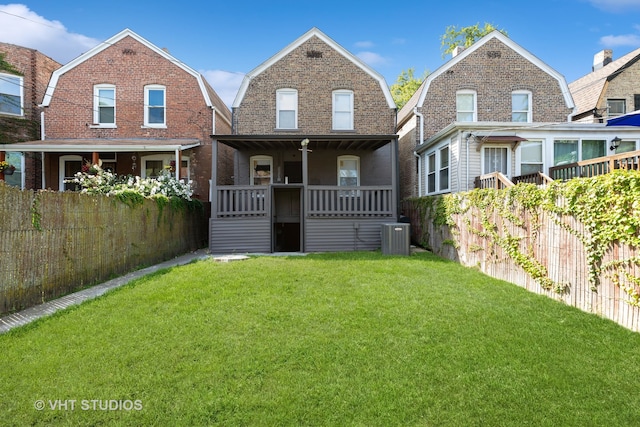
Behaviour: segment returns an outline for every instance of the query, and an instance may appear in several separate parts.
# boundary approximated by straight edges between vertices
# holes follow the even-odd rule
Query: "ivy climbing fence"
[[[6,185],[0,180],[0,314],[23,309],[123,274],[138,268],[154,264],[206,246],[208,214],[204,208],[192,209],[185,206],[145,199],[139,203],[125,203],[113,197],[95,196],[71,192],[25,191]]]
[[[627,204],[610,201],[623,199],[612,188],[609,202],[596,201],[597,196],[582,189],[584,200],[591,199],[592,206],[581,206],[587,211],[571,216],[570,204],[577,211],[580,207],[575,195],[556,193],[546,199],[537,197],[543,190],[521,191],[520,197],[512,195],[519,190],[515,186],[505,190],[479,190],[465,194],[411,199],[404,202],[404,213],[411,218],[412,240],[441,256],[478,269],[489,276],[510,282],[535,293],[545,295],[585,311],[602,316],[636,332],[640,331],[640,252],[638,242],[640,212],[632,194]],[[600,205],[600,212],[589,212]],[[625,191],[623,185],[616,191]]]

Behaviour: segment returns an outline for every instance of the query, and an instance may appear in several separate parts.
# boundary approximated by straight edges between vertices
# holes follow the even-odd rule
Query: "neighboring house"
[[[592,123],[603,123],[609,118],[614,117],[640,109],[640,47],[616,60],[612,59],[612,50],[603,50],[594,55],[593,67],[591,72],[569,84],[569,88],[576,106],[575,112],[572,116],[573,121]]]
[[[211,133],[230,132],[232,114],[201,75],[169,54],[166,50],[158,48],[129,29],[126,29],[63,66],[54,72],[43,100],[44,113],[42,140],[10,145],[0,145],[2,151],[43,152],[43,187],[59,191],[73,189],[73,185],[64,181],[82,169],[84,163],[98,163],[120,175],[157,176],[163,168],[170,167],[179,178],[193,181],[194,196],[202,200],[209,200],[211,172]],[[225,182],[231,178],[232,149],[217,155],[227,157],[219,169],[219,179]]]
[[[10,144],[32,140],[39,138],[41,119],[39,105],[46,91],[52,72],[62,65],[36,50],[5,43],[0,43],[0,144]],[[23,188],[36,189],[41,188],[41,160],[40,153],[27,153],[18,152],[5,153],[0,151],[0,160],[6,160],[17,168],[12,175],[5,175],[4,180],[9,184]]]
[[[574,104],[564,77],[532,54],[498,31],[494,31],[460,52],[425,79],[420,88],[398,114],[398,132],[400,139],[401,185],[403,198],[419,195],[428,195],[471,190],[485,174],[498,172],[515,181],[517,177],[546,174],[552,166],[616,153],[610,148],[615,135],[625,135],[637,145],[638,133],[631,130],[611,129],[602,124],[570,123],[569,118],[574,109]]]
[[[233,105],[233,133],[226,135],[221,132],[214,135],[214,158],[218,147],[228,146],[236,150],[234,185],[226,186],[219,182],[214,185],[210,231],[210,250],[214,253],[245,252],[304,252],[371,249],[380,248],[382,223],[397,222],[397,137],[395,133],[396,108],[388,87],[382,76],[317,29],[313,28],[245,76]]]

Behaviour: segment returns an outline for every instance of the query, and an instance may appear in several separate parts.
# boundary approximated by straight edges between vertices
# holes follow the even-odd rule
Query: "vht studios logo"
[[[45,410],[60,411],[69,411],[80,410],[87,411],[91,410],[96,411],[138,411],[143,409],[143,405],[141,400],[116,400],[86,399],[79,400],[73,399],[58,399],[54,400],[38,400],[34,402],[34,408],[39,411]]]

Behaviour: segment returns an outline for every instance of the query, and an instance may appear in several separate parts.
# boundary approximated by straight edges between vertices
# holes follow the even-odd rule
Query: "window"
[[[578,161],[578,140],[554,140],[554,165],[561,165],[573,163]]]
[[[532,122],[531,105],[531,93],[527,91],[514,91],[512,94],[512,122]]]
[[[520,175],[527,175],[539,172],[543,172],[543,141],[534,141],[530,140],[521,142],[520,147]]]
[[[338,156],[338,186],[360,186],[360,158],[357,156]]]
[[[476,106],[476,93],[473,91],[459,91],[456,95],[456,104],[457,116],[456,120],[459,122],[473,122],[477,121]]]
[[[75,191],[80,189],[78,185],[74,183],[68,183],[64,181],[73,179],[76,173],[81,172],[83,159],[82,156],[76,155],[64,155],[59,158],[59,191]]]
[[[145,87],[145,100],[144,123],[145,126],[154,127],[166,127],[166,98],[165,86],[150,85]]]
[[[449,184],[450,178],[450,150],[449,145],[446,145],[437,149],[427,155],[426,182],[427,193],[434,193],[448,191],[450,186]]]
[[[276,129],[297,129],[297,109],[298,105],[297,92],[295,89],[279,89],[276,94],[276,107],[277,111],[276,124]]]
[[[626,100],[622,99],[607,99],[608,113],[608,117],[612,117],[622,115],[626,113]]]
[[[5,160],[16,168],[12,175],[5,174],[4,179],[6,184],[9,185],[22,188],[24,187],[23,178],[22,180],[23,175],[22,171],[24,170],[24,154],[17,152],[7,152],[6,155]]]
[[[115,86],[111,85],[96,85],[94,88],[94,116],[93,123],[99,125],[115,125]]]
[[[605,140],[582,140],[582,160],[586,160],[605,156],[607,147]]]
[[[250,171],[251,185],[268,185],[272,183],[272,169],[273,171],[272,156],[252,156],[250,159]]]
[[[500,172],[506,176],[510,176],[510,148],[507,147],[489,146],[484,147],[482,152],[483,158],[482,162],[483,168],[482,174],[488,174],[494,172]]]
[[[634,141],[621,141],[618,147],[615,151],[615,154],[619,154],[637,150],[636,149],[636,142]]]
[[[353,92],[346,90],[338,90],[333,92],[333,130],[354,130],[353,99]]]
[[[156,178],[159,176],[163,169],[175,168],[175,154],[157,154],[155,155],[143,156],[141,159],[141,178]],[[189,166],[190,160],[187,156],[181,158],[181,166],[179,175],[179,179],[188,181],[190,178],[190,170]]]
[[[19,116],[23,115],[23,77],[13,75],[0,73],[0,114],[7,114]]]

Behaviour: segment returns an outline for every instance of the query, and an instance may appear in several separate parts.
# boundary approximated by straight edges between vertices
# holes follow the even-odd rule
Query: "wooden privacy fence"
[[[559,217],[554,213],[543,211],[531,212],[516,206],[514,211],[520,213],[521,225],[517,225],[496,214],[489,218],[494,230],[487,230],[486,223],[481,220],[483,213],[477,208],[471,207],[462,214],[454,214],[452,218],[454,225],[435,225],[434,220],[437,215],[436,209],[411,201],[404,201],[404,213],[411,218],[412,239],[417,243],[430,249],[437,254],[470,267],[476,267],[489,276],[516,284],[530,291],[556,299],[587,312],[598,314],[636,332],[640,331],[640,309],[629,293],[638,292],[640,250],[617,242],[607,248],[600,264],[599,284],[594,288],[589,281],[588,254],[583,242],[589,235],[583,224],[572,217],[565,216]],[[536,268],[544,273],[552,287],[544,287],[542,281],[532,277],[497,241],[517,242],[517,253],[526,255]],[[496,239],[486,237],[494,232],[498,234]]]
[[[202,209],[179,209],[168,205],[161,207],[153,200],[144,200],[143,204],[130,206],[114,198],[69,192],[24,191],[5,185],[0,180],[0,314],[26,308],[125,273],[139,267],[153,264],[207,246],[207,212]]]

